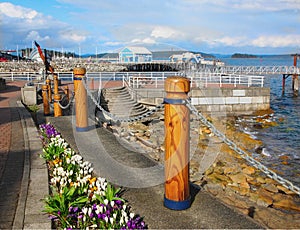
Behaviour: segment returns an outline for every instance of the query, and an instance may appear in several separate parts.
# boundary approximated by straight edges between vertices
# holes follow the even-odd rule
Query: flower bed
[[[93,171],[92,164],[86,161],[78,154],[71,149],[66,141],[62,138],[60,134],[50,123],[40,125],[41,138],[44,146],[42,156],[46,161],[48,165],[50,180],[50,195],[45,198],[45,212],[50,216],[57,228],[76,229],[90,228],[103,229],[142,229],[146,228],[145,224],[141,217],[130,212],[130,208],[125,200],[121,198],[120,189],[113,186],[103,178],[94,176]]]

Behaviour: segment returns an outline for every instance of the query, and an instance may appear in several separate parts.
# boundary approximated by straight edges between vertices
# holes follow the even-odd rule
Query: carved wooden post
[[[59,76],[55,75],[53,77],[54,93],[54,94],[58,94],[59,93],[58,84],[58,77]]]
[[[68,85],[64,87],[64,92],[66,96],[68,101],[70,100],[69,95],[69,90]]]
[[[168,208],[176,210],[183,210],[189,208],[191,204],[189,186],[189,150],[190,112],[184,103],[184,100],[188,98],[187,94],[190,89],[190,82],[187,78],[175,76],[166,79],[165,84],[166,98],[164,99],[165,107],[165,190],[164,205]]]
[[[44,112],[44,116],[49,116],[50,114],[50,108],[48,96],[48,85],[44,84],[46,85],[42,85],[42,90],[43,104]]]
[[[74,68],[73,72],[74,74],[74,84],[75,102],[76,122],[76,131],[80,132],[87,131],[88,131],[88,119],[87,98],[87,92],[85,87],[82,81],[84,81],[84,76],[86,72],[86,68]]]
[[[46,79],[46,83],[48,86],[48,98],[49,102],[52,102],[52,93],[51,84],[51,80],[50,79]]]
[[[61,99],[61,95],[59,94],[54,94],[54,100],[53,107],[54,113],[54,117],[57,117],[62,116],[62,110],[59,104],[59,103]]]

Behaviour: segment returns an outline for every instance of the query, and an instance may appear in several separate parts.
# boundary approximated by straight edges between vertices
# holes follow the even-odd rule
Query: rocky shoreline
[[[190,135],[191,139],[190,154],[190,181],[194,184],[207,191],[227,205],[254,219],[267,228],[300,228],[300,197],[286,188],[257,169],[241,158],[241,156],[231,149],[222,141],[217,138],[210,129],[197,121],[192,115],[190,124],[191,130]],[[106,127],[119,136],[126,139],[132,143],[138,143],[138,146],[133,146],[141,149],[153,159],[163,165],[164,159],[164,129],[163,112],[158,117],[146,122],[135,122],[127,125],[115,126],[108,126]],[[235,117],[226,117],[226,119],[215,118],[208,118],[212,123],[216,127],[235,143],[242,149],[250,153],[258,149],[262,148],[263,144],[260,140],[255,140],[248,134],[242,132],[237,129]],[[279,176],[281,172],[276,172]]]
[[[81,60],[83,61],[78,60],[74,61],[66,60],[68,61],[52,62],[50,63],[53,68],[54,68],[55,72],[72,72],[74,67],[79,67],[84,66],[87,70],[89,72],[117,72],[126,71],[127,67],[120,64],[105,63],[105,62],[102,63],[90,62],[86,60]],[[45,67],[43,63],[41,62],[23,61],[19,61],[21,62],[0,62],[0,72],[19,72],[17,73],[26,72],[32,72],[41,73],[44,71]]]

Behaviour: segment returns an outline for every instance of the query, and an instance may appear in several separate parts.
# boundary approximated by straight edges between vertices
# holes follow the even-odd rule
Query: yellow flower
[[[98,178],[94,177],[90,179],[89,180],[90,185],[91,184],[96,181],[96,179]]]
[[[53,161],[54,164],[57,164],[61,161],[59,160],[61,159],[57,158],[54,160]]]

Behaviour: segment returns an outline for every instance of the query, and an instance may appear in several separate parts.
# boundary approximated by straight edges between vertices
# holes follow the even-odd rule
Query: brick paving
[[[0,195],[0,229],[10,229],[12,228],[18,201],[23,173],[24,161],[24,143],[23,132],[19,115],[15,101],[20,100],[20,87],[24,85],[24,82],[8,82],[6,89],[0,91]]]

